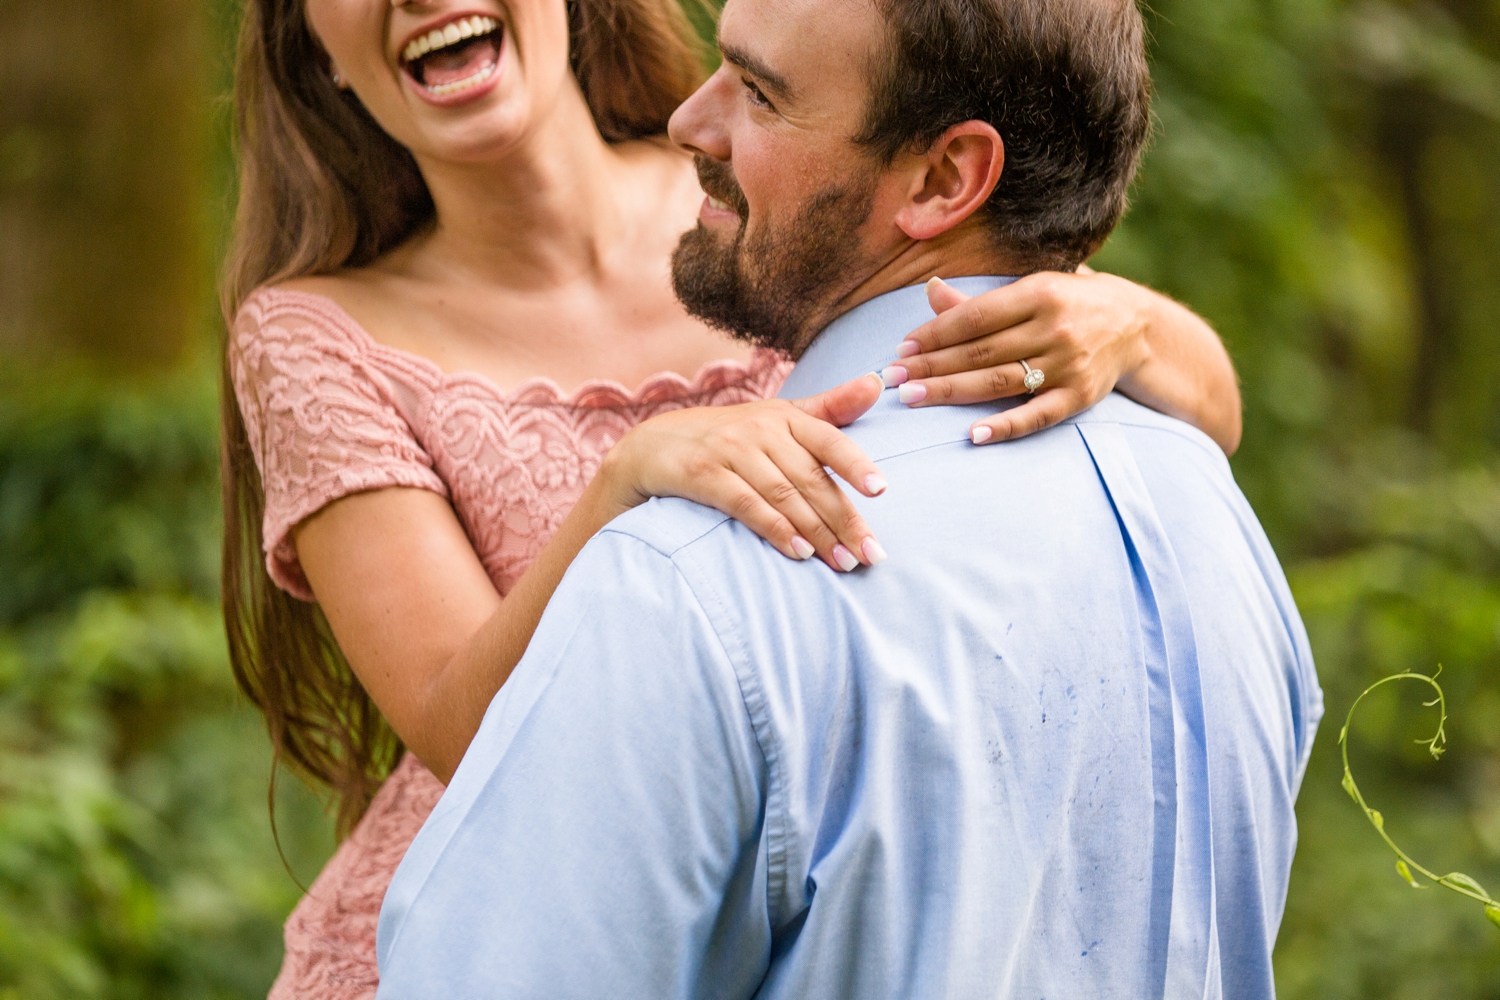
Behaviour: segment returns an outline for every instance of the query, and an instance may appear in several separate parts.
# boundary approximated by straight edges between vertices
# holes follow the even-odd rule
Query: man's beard
[[[742,220],[732,241],[724,246],[721,235],[701,223],[683,236],[672,258],[674,290],[689,313],[736,338],[798,357],[818,331],[810,328],[858,271],[862,257],[857,233],[872,211],[875,184],[873,175],[862,170],[851,184],[831,186],[807,199],[790,225],[766,228],[747,239],[747,203],[727,164],[700,155],[694,158],[703,191],[733,208]]]

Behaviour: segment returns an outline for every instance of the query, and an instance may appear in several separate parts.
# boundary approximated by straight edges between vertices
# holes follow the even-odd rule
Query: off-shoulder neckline
[[[738,384],[784,360],[776,352],[758,347],[749,363],[724,359],[704,363],[691,381],[675,371],[654,373],[633,390],[613,379],[588,380],[566,394],[554,380],[545,376],[530,377],[511,390],[504,390],[488,376],[468,369],[448,371],[428,357],[380,342],[332,298],[317,293],[263,286],[245,300],[242,309],[256,299],[266,299],[265,308],[288,305],[309,311],[355,341],[363,352],[388,359],[439,389],[465,383],[476,386],[506,405],[553,406],[599,409],[628,407],[681,399]]]

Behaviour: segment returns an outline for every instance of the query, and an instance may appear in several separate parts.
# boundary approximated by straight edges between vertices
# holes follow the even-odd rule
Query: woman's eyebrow
[[[756,78],[780,100],[789,100],[793,95],[792,89],[786,78],[769,67],[763,60],[736,45],[726,43],[720,40],[719,49],[724,60],[746,71]]]

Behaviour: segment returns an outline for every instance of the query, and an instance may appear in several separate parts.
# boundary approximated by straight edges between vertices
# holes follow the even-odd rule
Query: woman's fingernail
[[[835,562],[843,572],[851,572],[860,565],[855,556],[843,544],[837,544],[832,551],[832,555]]]
[[[926,387],[917,383],[908,383],[900,386],[898,392],[899,401],[904,404],[914,404],[923,401],[928,395]]]
[[[897,387],[909,380],[909,373],[906,368],[899,366],[890,366],[883,369],[879,376],[886,388]]]
[[[985,425],[980,425],[975,427],[971,431],[971,441],[977,445],[982,444],[990,439],[993,435],[991,428]]]
[[[920,354],[922,351],[921,345],[916,341],[907,339],[903,341],[898,347],[898,357],[905,358]]]
[[[864,483],[866,491],[873,495],[878,495],[884,492],[888,486],[888,482],[883,476],[878,473],[871,473],[865,477]]]
[[[886,560],[889,556],[878,541],[873,537],[868,537],[862,541],[862,550],[868,565],[876,565]]]
[[[946,282],[938,276],[933,276],[926,285],[930,287],[934,284],[942,286],[946,286]]]
[[[810,558],[816,554],[816,550],[807,540],[800,536],[794,536],[791,540],[791,547],[794,553],[799,560],[805,560]]]

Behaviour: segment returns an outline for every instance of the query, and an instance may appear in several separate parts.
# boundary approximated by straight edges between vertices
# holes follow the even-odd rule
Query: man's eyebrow
[[[723,43],[722,39],[719,43],[719,49],[724,60],[745,70],[762,82],[779,99],[786,100],[791,98],[793,91],[787,80],[756,56],[735,45]]]

